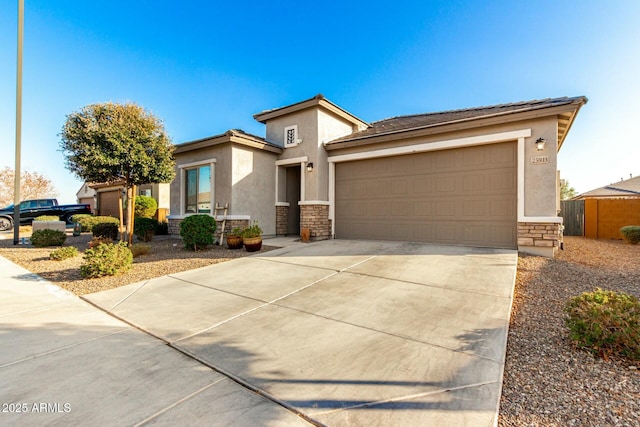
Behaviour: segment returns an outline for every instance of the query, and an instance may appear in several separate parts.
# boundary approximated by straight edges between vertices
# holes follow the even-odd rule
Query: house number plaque
[[[531,157],[531,164],[535,164],[533,165],[540,164],[548,164],[549,162],[549,156],[533,156],[535,157]]]

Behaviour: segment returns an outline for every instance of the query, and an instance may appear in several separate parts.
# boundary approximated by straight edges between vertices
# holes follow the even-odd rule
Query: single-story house
[[[635,177],[631,176],[629,179],[610,184],[575,196],[572,200],[599,199],[640,199],[640,176]]]
[[[238,130],[177,145],[175,151],[177,177],[171,185],[170,233],[178,233],[180,221],[188,215],[199,214],[217,215],[214,206],[228,204],[227,227],[258,220],[266,235],[298,235],[301,229],[309,229],[312,239],[336,238],[410,241],[517,249],[530,253],[553,256],[562,238],[557,167],[557,155],[579,110],[587,101],[586,97],[564,97],[450,111],[394,117],[371,123],[362,120],[320,95],[303,101],[256,114],[254,118],[267,127],[264,138]]]
[[[76,193],[77,203],[82,204],[86,204],[90,205],[91,211],[95,213],[96,207],[96,203],[97,199],[95,190],[89,186],[89,184],[85,182],[81,187]]]
[[[119,218],[119,204],[122,199],[123,208],[126,208],[126,190],[123,182],[115,182],[113,183],[86,183],[83,185],[94,191],[95,195],[94,209],[91,211],[98,215]],[[155,217],[160,220],[165,220],[169,210],[170,202],[170,183],[154,183],[137,186],[136,189],[137,195],[144,195],[153,197],[158,204],[158,211]]]

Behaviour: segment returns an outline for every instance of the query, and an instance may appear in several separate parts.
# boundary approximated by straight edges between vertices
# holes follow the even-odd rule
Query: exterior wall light
[[[546,141],[544,138],[538,138],[535,142],[536,147],[537,151],[541,151],[545,149],[544,148]]]
[[[312,172],[313,170],[313,163],[311,162],[309,163],[307,163],[307,172]]]

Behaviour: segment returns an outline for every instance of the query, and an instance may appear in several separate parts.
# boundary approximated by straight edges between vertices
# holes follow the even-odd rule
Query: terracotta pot
[[[243,238],[240,236],[227,236],[226,241],[227,241],[227,245],[229,249],[241,249],[243,246]]]
[[[247,237],[243,238],[243,240],[246,251],[251,252],[259,251],[261,249],[262,245],[262,238],[263,237],[260,236],[256,237]]]

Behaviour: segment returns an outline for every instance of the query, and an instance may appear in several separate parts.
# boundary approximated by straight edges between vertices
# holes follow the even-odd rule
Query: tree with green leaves
[[[576,196],[577,194],[576,190],[572,187],[570,185],[568,181],[569,180],[561,179],[560,182],[560,196],[561,200],[568,200]]]
[[[133,209],[136,186],[151,183],[169,183],[175,178],[173,151],[174,147],[166,133],[162,121],[140,106],[132,103],[120,104],[108,102],[89,105],[76,112],[68,115],[62,130],[60,146],[66,157],[66,167],[84,181],[102,183],[123,183],[127,189],[128,199],[128,219],[127,224],[130,244],[133,232]]]

